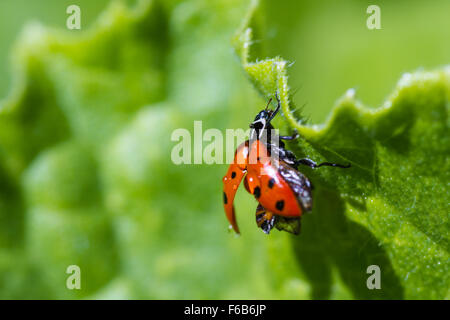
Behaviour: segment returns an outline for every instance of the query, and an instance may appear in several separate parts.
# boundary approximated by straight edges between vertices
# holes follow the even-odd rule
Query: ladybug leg
[[[322,166],[329,166],[343,168],[350,168],[351,166],[351,164],[344,165],[340,164],[332,163],[328,162],[324,162],[319,164],[317,164],[313,161],[309,159],[298,159],[300,160],[296,160],[295,163],[296,165],[301,164],[308,166],[315,169],[316,168],[318,168]]]
[[[274,215],[270,212],[266,211],[266,209],[260,204],[259,203],[256,209],[256,222],[258,226],[258,227],[262,229],[264,233],[269,234],[275,224],[275,215]]]
[[[299,136],[299,135],[296,131],[290,136],[279,136],[279,139],[284,140],[294,140],[298,138]]]

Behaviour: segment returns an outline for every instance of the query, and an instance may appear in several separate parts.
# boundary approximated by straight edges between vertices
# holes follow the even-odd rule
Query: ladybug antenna
[[[272,100],[272,98],[270,98],[266,106],[265,110],[266,112]]]
[[[276,109],[272,112],[271,116],[268,121],[270,123],[279,111],[281,107],[281,102],[278,96],[278,94],[276,94],[276,98],[278,103]]]

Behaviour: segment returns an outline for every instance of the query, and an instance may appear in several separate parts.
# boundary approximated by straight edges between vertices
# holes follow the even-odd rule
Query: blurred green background
[[[172,130],[184,127],[193,132],[193,120],[203,120],[203,129],[247,128],[254,115],[265,103],[248,82],[230,45],[230,40],[246,14],[249,1],[119,1],[3,0],[0,4],[0,91],[0,160],[0,298],[44,298],[256,299],[357,298],[402,298],[401,291],[363,293],[349,285],[333,270],[331,277],[332,287],[317,295],[313,281],[293,258],[290,235],[274,231],[269,237],[256,228],[254,220],[255,201],[241,189],[236,196],[237,212],[242,234],[239,238],[228,232],[221,201],[222,178],[227,165],[173,165],[170,159]],[[336,100],[350,88],[356,88],[357,95],[367,106],[380,106],[403,72],[445,66],[450,55],[450,1],[292,1],[263,1],[263,30],[256,39],[264,58],[279,55],[294,63],[290,69],[289,79],[296,105],[305,105],[303,112],[314,123],[323,123]],[[80,5],[82,14],[82,30],[65,29],[67,7],[70,3]],[[82,290],[66,289],[66,267],[73,264],[81,267]],[[381,30],[368,30],[366,9],[372,3],[381,7]]]

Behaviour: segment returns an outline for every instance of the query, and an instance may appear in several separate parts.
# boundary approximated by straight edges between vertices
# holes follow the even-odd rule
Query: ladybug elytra
[[[297,170],[300,164],[315,168],[323,166],[329,166],[347,168],[351,166],[326,162],[318,164],[309,159],[297,159],[294,153],[286,149],[283,140],[293,140],[300,136],[296,133],[291,136],[279,136],[273,134],[271,122],[281,108],[281,103],[276,93],[277,105],[276,110],[267,110],[272,99],[270,99],[265,109],[259,112],[250,126],[250,139],[241,144],[236,150],[234,160],[223,179],[223,203],[227,218],[235,232],[240,233],[236,220],[233,202],[238,188],[243,178],[246,190],[253,195],[258,202],[256,210],[256,224],[267,234],[275,227],[279,230],[283,230],[298,235],[300,231],[300,219],[303,213],[311,211],[312,207],[312,185],[308,178]]]

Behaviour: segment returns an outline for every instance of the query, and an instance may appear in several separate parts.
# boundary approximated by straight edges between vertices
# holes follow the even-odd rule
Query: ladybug
[[[300,164],[315,168],[326,166],[349,168],[351,164],[345,165],[326,162],[318,164],[309,159],[297,159],[294,153],[286,149],[283,140],[294,140],[300,136],[296,133],[291,136],[278,136],[271,131],[275,128],[270,124],[282,106],[277,94],[275,94],[278,103],[275,110],[267,110],[272,100],[270,99],[265,109],[259,112],[250,126],[250,139],[241,144],[235,152],[234,160],[223,179],[223,203],[227,219],[236,233],[240,233],[236,220],[233,202],[238,188],[243,178],[245,188],[249,193],[253,194],[258,203],[256,210],[256,225],[267,234],[275,227],[279,230],[283,230],[298,235],[300,231],[300,219],[303,213],[311,211],[312,207],[312,191],[313,187],[309,179],[297,169]]]

